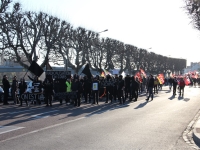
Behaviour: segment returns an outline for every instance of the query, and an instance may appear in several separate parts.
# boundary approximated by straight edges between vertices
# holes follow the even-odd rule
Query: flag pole
[[[27,75],[28,71],[28,68],[27,70],[23,78]]]

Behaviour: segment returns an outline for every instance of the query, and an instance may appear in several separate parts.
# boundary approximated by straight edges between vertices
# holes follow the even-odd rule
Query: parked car
[[[2,87],[0,85],[0,103],[3,102],[4,95],[4,91]]]

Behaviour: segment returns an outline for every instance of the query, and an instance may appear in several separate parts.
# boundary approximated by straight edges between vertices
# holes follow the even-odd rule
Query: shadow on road
[[[135,108],[133,109],[138,109],[143,107],[149,102],[147,101],[143,103],[141,103]]]
[[[169,98],[167,98],[171,100],[175,99],[175,96],[173,95]]]

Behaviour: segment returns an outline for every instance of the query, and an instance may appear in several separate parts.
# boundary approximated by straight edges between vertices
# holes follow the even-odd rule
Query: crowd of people
[[[81,77],[76,74],[71,77],[64,80],[58,80],[54,79],[50,76],[46,76],[43,82],[36,76],[32,78],[28,76],[31,81],[32,79],[32,92],[38,94],[43,94],[46,106],[52,106],[52,101],[58,100],[62,106],[63,102],[72,104],[77,107],[80,107],[81,103],[99,104],[99,99],[104,98],[106,103],[120,102],[118,104],[125,104],[126,101],[133,102],[137,101],[139,93],[145,93],[147,97],[146,100],[149,101],[154,99],[154,94],[158,94],[158,91],[162,89],[163,84],[159,82],[157,76],[150,75],[139,80],[137,77],[128,75],[124,77],[121,75],[106,75],[106,77],[101,77],[97,75],[90,78],[86,77],[88,76]],[[6,75],[4,75],[2,80],[4,92],[4,99],[3,104],[8,105],[9,88],[11,90],[12,98],[15,104],[19,104],[21,107],[24,101],[28,107],[29,104],[28,99],[21,99],[22,94],[26,93],[27,85],[23,77],[18,81],[15,75],[11,84],[8,80]],[[165,82],[164,85],[169,85],[169,90],[172,89],[174,97],[178,92],[183,98],[184,92],[185,82],[182,78],[172,77],[170,78],[164,78]],[[67,95],[64,97],[56,97],[56,93],[60,92],[64,92],[68,93],[72,92],[76,94],[76,96],[72,98]],[[30,103],[35,104],[41,105],[41,99],[37,96],[35,100]],[[190,83],[196,86],[200,84],[199,80],[195,80],[197,81]],[[177,93],[177,89],[179,90]]]

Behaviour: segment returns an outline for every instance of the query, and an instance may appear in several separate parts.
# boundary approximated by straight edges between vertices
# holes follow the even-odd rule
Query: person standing
[[[81,82],[80,82],[78,77],[75,77],[73,81],[72,80],[72,84],[71,88],[72,92],[75,92],[76,94],[76,96],[72,98],[74,98],[74,106],[77,107],[75,106],[80,107],[80,99],[81,89],[82,87]]]
[[[43,93],[42,92],[42,81],[38,79],[40,78],[37,76],[36,75],[32,83],[33,88],[34,86],[33,93],[37,94],[36,99],[37,102],[40,106],[41,104],[41,100],[40,102],[39,94]],[[35,101],[34,104],[36,103]]]
[[[114,101],[115,99],[115,102],[118,97],[118,93],[117,88],[119,79],[117,74],[116,76],[115,74],[115,78],[112,80],[114,80],[113,93]]]
[[[175,76],[172,82],[173,88],[173,95],[175,96],[176,95],[176,91],[178,83],[177,78]]]
[[[182,98],[184,94],[185,83],[183,79],[184,78],[181,78],[179,84],[179,94],[180,92],[179,96],[181,96],[181,91],[182,93]]]
[[[11,87],[11,91],[14,102],[14,104],[18,104],[17,93],[18,87],[18,83],[16,75],[15,77],[14,75]]]
[[[130,95],[130,76],[128,75],[127,74],[124,80],[125,80],[125,101]]]
[[[66,99],[66,105],[68,103],[72,104],[72,102],[70,102],[70,98],[69,94],[71,91],[72,80],[71,82],[72,79],[68,77],[66,83],[65,81],[66,87],[66,94],[67,92]]]
[[[138,97],[138,92],[139,84],[136,80],[135,82],[135,78],[136,77],[132,76],[131,85],[131,96],[130,101],[134,100],[132,99],[135,98],[134,101],[137,101]]]
[[[47,76],[43,82],[44,92],[46,102],[46,106],[50,106],[48,105],[52,106],[52,103],[54,91],[54,84],[52,76]]]
[[[92,84],[92,88],[93,98],[93,104],[96,104],[94,103],[98,104],[99,100],[99,94],[100,84],[98,80],[97,81],[97,77],[94,77]]]
[[[155,77],[154,82],[154,89],[153,87],[154,91],[154,95],[155,94],[157,93],[158,95],[158,87],[159,81],[157,77]]]
[[[8,100],[9,92],[10,84],[8,80],[6,75],[4,75],[2,80],[4,93],[4,100],[3,105],[9,105]]]
[[[86,77],[88,76],[84,76],[83,85],[83,93],[85,101],[85,103],[88,103],[88,99],[89,97],[89,102],[91,102],[91,88],[92,84],[91,86],[91,80]]]
[[[150,78],[148,83],[148,87],[149,95],[146,100],[148,101],[151,96],[151,100],[153,100],[153,95],[154,97],[153,93],[154,81],[153,75],[150,75]]]
[[[125,86],[124,81],[122,75],[120,75],[119,78],[118,87],[117,85],[118,92],[118,96],[120,103],[118,104],[122,104],[122,98],[123,100],[123,104],[125,104],[124,90],[124,84]]]
[[[105,81],[109,84],[107,85],[106,86],[106,102],[104,103],[108,103],[109,98],[110,99],[112,104],[113,96],[113,85],[109,83],[112,83],[113,82],[111,76],[109,75],[107,75]]]
[[[173,79],[170,77],[168,80],[169,86],[170,92],[171,90]]]
[[[27,85],[24,79],[25,78],[21,78],[20,80],[19,87],[19,93],[20,105],[18,106],[22,106],[22,94],[25,93],[26,89],[27,89]],[[26,98],[25,100],[27,107],[28,105],[27,99]]]

